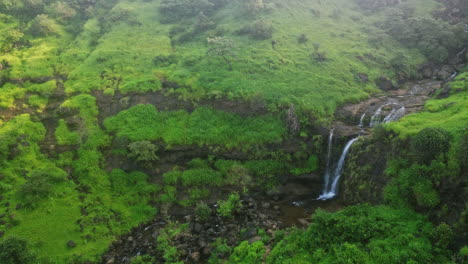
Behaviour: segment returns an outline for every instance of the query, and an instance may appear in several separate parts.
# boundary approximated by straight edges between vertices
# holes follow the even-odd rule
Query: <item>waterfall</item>
[[[396,121],[403,117],[404,116],[406,112],[406,108],[403,106],[397,110],[393,109],[391,113],[386,117],[385,116],[384,123],[386,123]]]
[[[458,72],[455,71],[447,80],[450,80],[454,78],[458,75]]]
[[[362,128],[364,125],[364,120],[367,113],[368,112],[364,112],[362,116],[360,117],[360,121],[358,126]]]
[[[333,128],[330,132],[330,133],[328,141],[328,149],[326,165],[326,169],[324,179],[325,183],[324,186],[324,190],[328,188],[330,183],[330,179],[331,163],[332,146],[334,131],[334,129]]]
[[[351,147],[358,139],[358,137],[351,140],[347,143],[339,160],[333,175],[333,181],[331,186],[326,185],[322,193],[319,197],[318,199],[321,200],[327,200],[332,198],[336,196],[338,187],[339,179],[340,179],[343,172],[345,163],[346,157]],[[328,167],[327,170],[329,169]]]
[[[385,105],[381,106],[380,106],[372,116],[371,119],[369,127],[373,127],[377,124],[380,123],[381,113],[382,113],[382,109]]]

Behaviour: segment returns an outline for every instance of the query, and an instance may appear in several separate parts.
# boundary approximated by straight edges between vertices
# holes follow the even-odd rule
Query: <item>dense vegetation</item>
[[[423,77],[419,66],[444,64],[459,56],[468,39],[466,23],[443,20],[442,14],[455,4],[459,19],[466,19],[467,4],[430,0],[338,0],[334,1],[294,0],[4,0],[0,2],[0,263],[98,263],[112,244],[141,224],[157,219],[168,222],[153,238],[157,254],[134,257],[131,263],[183,263],[175,241],[193,227],[174,221],[173,211],[192,212],[198,222],[205,223],[215,218],[234,223],[246,208],[244,198],[265,193],[276,193],[285,179],[324,172],[326,145],[325,126],[332,124],[337,107],[380,94],[379,80],[388,80],[394,84]],[[467,208],[460,199],[465,191],[468,159],[468,69],[459,67],[459,75],[426,102],[424,110],[372,131],[373,138],[391,144],[385,176],[388,180],[383,192],[384,200],[380,206],[356,205],[335,213],[316,211],[308,229],[257,230],[258,241],[228,241],[219,237],[210,245],[211,255],[202,260],[211,263],[462,263],[468,256],[466,245]]]

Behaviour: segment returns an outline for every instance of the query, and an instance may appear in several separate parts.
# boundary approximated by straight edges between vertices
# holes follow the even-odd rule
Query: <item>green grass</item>
[[[455,81],[450,84],[453,90],[450,96],[444,99],[434,99],[427,101],[423,111],[422,112],[409,115],[403,118],[398,122],[390,123],[385,126],[398,133],[402,138],[406,138],[415,134],[426,127],[440,127],[446,129],[454,136],[459,136],[468,123],[468,81],[465,79],[468,77],[468,73],[464,73],[457,77]]]
[[[281,141],[285,134],[286,130],[283,123],[280,118],[269,115],[244,118],[240,116],[230,113],[218,111],[208,108],[200,107],[190,114],[183,110],[170,112],[162,111],[157,111],[153,105],[137,105],[116,115],[105,120],[104,124],[108,131],[115,132],[117,137],[127,137],[132,141],[155,140],[162,140],[169,145],[185,145],[189,144],[206,145],[222,145],[229,149],[237,148],[244,149],[266,143],[277,143]]]

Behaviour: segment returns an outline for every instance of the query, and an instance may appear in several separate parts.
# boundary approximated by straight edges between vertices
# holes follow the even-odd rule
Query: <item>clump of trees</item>
[[[38,258],[36,254],[31,250],[28,243],[24,240],[19,238],[14,237],[10,237],[0,242],[0,263],[5,264],[31,264],[40,263]]]
[[[201,13],[208,14],[208,15],[227,4],[227,0],[163,0],[160,5],[159,10],[161,14],[161,22],[166,23],[171,23],[176,22],[182,19],[194,17]]]
[[[451,53],[455,52],[461,43],[460,37],[455,33],[456,29],[455,27],[443,21],[434,19],[429,17],[415,17],[410,15],[412,14],[400,9],[392,9],[386,16],[380,27],[385,30],[387,34],[398,41],[405,46],[419,49],[429,60],[440,63],[446,60]]]
[[[244,27],[237,31],[238,34],[243,35],[248,35],[254,39],[259,40],[263,40],[272,38],[273,30],[273,26],[269,23],[262,20],[258,20],[251,24]]]
[[[441,128],[434,128],[430,127],[422,130],[417,134],[416,134],[412,140],[411,148],[418,161],[425,163],[429,163],[436,158],[442,154],[447,153],[450,147],[450,134],[445,130]]]
[[[29,27],[29,31],[32,35],[40,37],[41,36],[46,36],[57,33],[58,31],[58,26],[53,20],[48,17],[48,15],[43,14],[36,16],[31,22]]]

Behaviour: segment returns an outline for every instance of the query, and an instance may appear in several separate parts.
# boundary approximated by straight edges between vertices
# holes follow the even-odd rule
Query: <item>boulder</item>
[[[358,73],[357,76],[361,82],[365,83],[369,82],[369,78],[367,74],[363,73]]]
[[[455,71],[451,66],[446,65],[441,68],[441,69],[434,71],[433,76],[434,79],[441,80],[445,80],[449,78]]]
[[[254,237],[253,237],[248,240],[249,244],[252,244],[258,241],[261,241],[262,238],[260,236],[256,236]]]
[[[395,86],[391,80],[384,76],[380,76],[375,82],[377,86],[378,86],[380,90],[385,91],[397,90],[399,88]]]
[[[194,252],[190,255],[190,259],[191,259],[195,262],[199,262],[200,260],[200,252]]]

